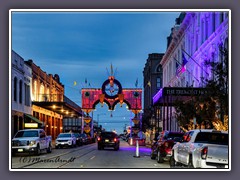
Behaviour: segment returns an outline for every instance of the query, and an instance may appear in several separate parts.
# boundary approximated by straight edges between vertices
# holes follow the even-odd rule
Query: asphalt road
[[[31,156],[22,154],[12,157],[11,165],[12,169],[26,169],[24,168],[33,169],[70,169],[75,169],[73,170],[82,169],[96,170],[117,169],[140,169],[138,170],[145,169],[169,169],[170,167],[168,161],[160,164],[155,160],[151,160],[150,155],[150,147],[140,146],[138,152],[135,146],[130,146],[126,141],[120,141],[120,149],[117,151],[111,148],[106,148],[103,150],[97,150],[97,143],[82,146],[73,148],[53,149],[52,153],[48,154],[44,152],[39,156]]]

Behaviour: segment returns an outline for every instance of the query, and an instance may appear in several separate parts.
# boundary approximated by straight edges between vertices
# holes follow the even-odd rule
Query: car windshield
[[[19,131],[15,136],[15,138],[28,137],[38,137],[38,131],[34,130],[32,131]]]
[[[86,137],[86,135],[85,134],[81,134],[78,136],[82,137]]]
[[[183,135],[182,133],[169,133],[166,137],[166,139],[170,140],[179,141],[180,141]]]
[[[228,134],[221,133],[205,132],[200,132],[199,134],[198,132],[197,138],[196,136],[195,142],[200,143],[216,144],[223,145],[228,145]]]
[[[71,134],[59,134],[58,137],[59,138],[67,137],[71,137]]]

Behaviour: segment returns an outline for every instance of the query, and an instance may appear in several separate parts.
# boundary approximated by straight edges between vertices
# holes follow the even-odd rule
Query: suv
[[[60,133],[55,141],[55,148],[58,149],[59,147],[68,146],[68,147],[72,147],[76,146],[76,138],[74,134],[75,133]]]
[[[98,150],[104,149],[104,147],[113,147],[115,151],[116,150],[119,150],[119,147],[120,143],[119,138],[117,134],[113,132],[102,132],[98,138],[97,137],[98,145]]]
[[[176,143],[181,141],[182,138],[184,133],[180,132],[164,131],[158,136],[158,137],[156,142],[153,143],[151,147],[151,159],[155,159],[157,156],[157,161],[158,163],[162,163],[165,161],[169,161],[172,153],[172,148]]]

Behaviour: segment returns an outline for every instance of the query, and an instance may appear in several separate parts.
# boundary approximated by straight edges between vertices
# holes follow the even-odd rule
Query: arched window
[[[22,104],[22,91],[23,93],[22,88],[22,80],[20,80],[19,85],[19,103]]]
[[[38,81],[34,80],[34,85],[33,89],[34,87],[33,93],[34,91],[33,96],[33,98],[36,102],[37,100],[37,82]]]
[[[17,101],[17,77],[15,77],[14,80],[14,101]]]
[[[215,17],[215,12],[213,12],[212,15],[212,32],[214,32],[216,27],[214,26],[216,26],[215,21],[216,15]]]
[[[224,18],[224,13],[222,12],[220,12],[220,24],[223,22]]]

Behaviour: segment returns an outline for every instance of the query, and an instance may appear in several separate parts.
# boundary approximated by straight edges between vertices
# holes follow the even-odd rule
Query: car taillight
[[[117,138],[114,138],[114,142],[118,141],[117,140]]]
[[[99,137],[96,139],[99,141],[102,139]]]
[[[204,147],[201,152],[201,157],[202,159],[206,159],[208,150],[208,147]]]

